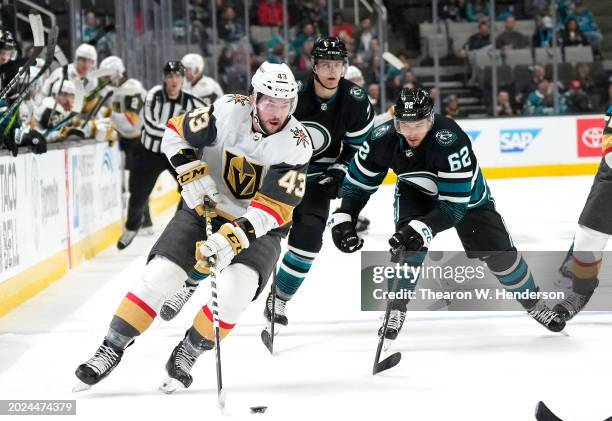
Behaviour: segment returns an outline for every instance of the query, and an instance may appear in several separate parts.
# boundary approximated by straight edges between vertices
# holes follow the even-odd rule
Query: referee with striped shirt
[[[142,224],[143,214],[147,206],[148,199],[160,174],[165,170],[169,171],[176,177],[176,173],[164,154],[160,150],[160,145],[167,121],[171,118],[205,105],[200,99],[182,90],[185,72],[184,66],[177,60],[171,60],[163,67],[164,80],[162,85],[157,85],[148,91],[143,109],[144,117],[144,123],[141,135],[141,142],[133,150],[133,168],[130,172],[129,183],[130,198],[129,198],[127,218],[124,230],[117,244],[118,249],[124,249],[132,242]]]

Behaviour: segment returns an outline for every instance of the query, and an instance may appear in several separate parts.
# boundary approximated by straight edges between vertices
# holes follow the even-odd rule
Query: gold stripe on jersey
[[[178,133],[181,138],[185,139],[183,127],[185,117],[185,113],[175,117],[173,117],[168,121],[168,125],[172,126],[177,133]]]
[[[281,227],[282,226],[292,221],[292,213],[295,207],[271,198],[259,192],[257,192],[251,203],[251,206],[267,211],[273,215]]]

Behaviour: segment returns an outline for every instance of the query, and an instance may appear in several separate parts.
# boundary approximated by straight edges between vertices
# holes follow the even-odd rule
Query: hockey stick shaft
[[[223,413],[225,405],[225,400],[223,392],[222,379],[221,359],[220,340],[220,328],[218,308],[217,281],[217,274],[215,258],[210,256],[209,260],[210,268],[212,313],[213,315],[213,324],[215,339],[215,348],[217,381],[218,403],[219,408]],[[212,228],[212,218],[213,206],[205,197],[204,208],[204,212],[206,223],[206,236],[208,240],[213,235]]]

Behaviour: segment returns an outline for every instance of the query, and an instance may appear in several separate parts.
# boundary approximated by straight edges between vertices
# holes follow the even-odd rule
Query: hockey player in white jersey
[[[186,91],[202,100],[207,105],[212,104],[215,100],[223,95],[223,91],[220,85],[212,78],[208,77],[203,74],[204,68],[204,61],[201,55],[193,53],[189,53],[184,56],[181,61],[186,70],[184,86],[183,89]]]
[[[306,171],[312,152],[311,140],[303,126],[291,115],[297,104],[298,85],[287,65],[263,63],[252,79],[252,92],[250,96],[226,95],[215,101],[211,107],[203,107],[171,119],[162,138],[162,150],[176,170],[182,187],[183,206],[174,216],[151,251],[141,279],[125,296],[112,319],[108,333],[93,357],[77,368],[76,375],[80,381],[78,391],[94,385],[107,376],[119,363],[126,347],[150,326],[165,300],[182,287],[184,279],[197,262],[199,279],[205,279],[209,270],[208,257],[214,257],[216,262],[220,333],[221,339],[228,335],[249,303],[261,293],[280,255],[280,240],[288,232],[293,210],[300,202],[305,190]],[[211,308],[206,304],[198,311],[192,326],[173,351],[166,365],[168,376],[188,388],[192,381],[190,371],[198,356],[214,346]],[[194,210],[203,204],[206,197],[216,203],[212,224],[215,234],[206,239],[204,220]]]
[[[68,64],[67,71],[67,79],[76,85],[77,83],[81,83],[84,89],[85,95],[94,89],[98,83],[97,78],[91,76],[92,72],[96,69],[97,63],[97,54],[96,50],[93,46],[84,43],[78,46],[75,51],[73,63]],[[44,84],[42,90],[43,95],[48,96],[52,96],[52,90],[54,85],[59,85],[64,77],[62,67],[58,67],[51,74]]]

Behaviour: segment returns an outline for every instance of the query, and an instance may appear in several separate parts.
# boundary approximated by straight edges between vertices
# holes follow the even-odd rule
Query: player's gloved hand
[[[433,236],[430,227],[421,221],[417,220],[413,220],[409,223],[401,226],[393,236],[389,240],[389,244],[391,247],[391,253],[395,255],[397,250],[403,249],[408,252],[421,250],[423,248],[428,248]]]
[[[35,130],[29,130],[23,134],[21,140],[22,145],[26,145],[29,146],[34,154],[42,154],[47,152],[47,142],[43,134]]]
[[[225,223],[220,229],[207,240],[196,243],[196,259],[199,267],[209,266],[208,257],[214,257],[216,270],[221,271],[230,264],[233,258],[249,246],[249,241],[245,232],[238,226],[231,223]]]
[[[0,137],[2,137],[2,144],[12,153],[13,157],[16,157],[18,153],[18,143],[16,143],[16,137],[21,136],[14,130],[10,130],[5,136],[4,132],[4,128],[0,126]]]
[[[177,180],[182,187],[182,196],[189,208],[194,209],[204,203],[205,196],[212,201],[213,206],[217,204],[220,199],[220,195],[212,178],[208,173],[208,166],[202,161],[197,160],[175,167],[178,174]]]
[[[331,228],[332,236],[335,246],[344,253],[352,253],[362,248],[364,240],[358,236],[355,227],[355,222],[352,221],[351,215],[341,211],[337,211],[333,213],[329,224]]]
[[[334,199],[338,197],[339,190],[341,186],[345,176],[347,170],[347,166],[340,163],[336,163],[329,168],[324,175],[318,182],[319,185],[328,199]]]
[[[95,126],[95,132],[94,137],[97,142],[104,142],[109,140],[111,135],[112,129],[112,124],[110,118],[101,118],[97,120]]]

